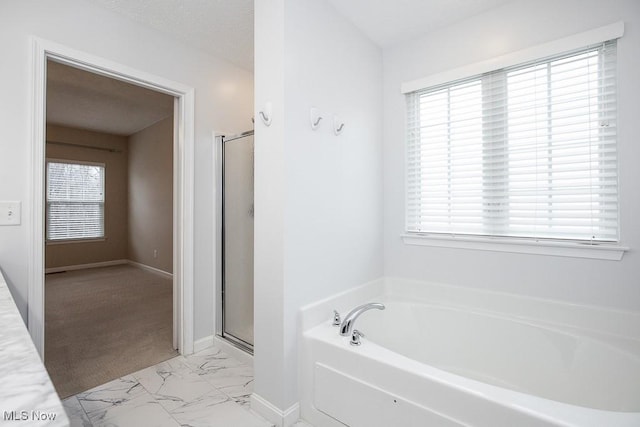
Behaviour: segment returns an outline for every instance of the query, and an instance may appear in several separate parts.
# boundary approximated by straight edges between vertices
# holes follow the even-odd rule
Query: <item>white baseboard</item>
[[[159,274],[166,278],[172,279],[174,274],[153,267],[129,260],[123,259],[115,260],[91,263],[47,268],[45,270],[45,274],[85,269],[105,267],[128,264],[140,268]]]
[[[213,336],[213,345],[221,350],[228,355],[232,357],[249,366],[253,366],[253,355],[246,352],[241,349],[236,347],[218,336]]]
[[[127,260],[127,263],[133,266],[141,268],[160,275],[166,278],[171,279],[173,278],[173,274],[153,267],[144,264],[129,260]]]
[[[251,396],[251,409],[271,422],[275,424],[276,427],[289,427],[294,425],[298,421],[300,414],[300,410],[299,403],[296,403],[289,408],[283,411],[278,408],[265,399],[254,392]]]
[[[201,351],[214,346],[214,339],[213,335],[211,335],[194,341],[193,349],[194,353],[197,352]]]
[[[45,270],[45,274],[77,270],[95,268],[113,266],[118,265],[129,264],[129,260],[121,259],[119,260],[115,260],[100,262],[83,264],[66,266],[47,268]]]

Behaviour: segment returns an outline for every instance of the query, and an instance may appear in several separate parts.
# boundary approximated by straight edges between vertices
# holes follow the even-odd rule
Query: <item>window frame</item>
[[[405,214],[404,233],[400,235],[405,244],[426,246],[471,249],[504,252],[520,253],[614,260],[620,260],[629,248],[622,245],[620,233],[617,241],[607,242],[595,241],[561,240],[545,238],[501,236],[428,233],[408,230],[407,218],[409,206],[407,198],[404,204]],[[624,24],[619,22],[613,24],[567,37],[488,60],[458,68],[402,84],[401,92],[405,94],[458,81],[468,80],[486,73],[519,66],[572,51],[583,49],[589,46],[618,39],[624,34]],[[620,230],[620,212],[618,208],[618,230]],[[409,182],[405,174],[405,186]]]
[[[106,163],[90,161],[68,159],[50,158],[45,158],[45,203],[45,226],[44,230],[46,246],[55,245],[60,245],[78,243],[103,242],[107,240],[105,210],[106,200],[106,174],[107,172]],[[88,166],[96,166],[102,168],[102,201],[98,202],[102,211],[102,236],[80,237],[74,237],[59,239],[49,239],[49,215],[50,211],[49,190],[49,163],[55,163]]]

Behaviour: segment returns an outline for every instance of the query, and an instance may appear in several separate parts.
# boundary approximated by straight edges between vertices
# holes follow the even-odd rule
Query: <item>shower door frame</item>
[[[230,136],[223,135],[215,135],[215,142],[214,155],[216,168],[219,172],[216,177],[215,195],[216,211],[216,253],[220,255],[215,257],[216,283],[215,314],[215,331],[216,337],[241,350],[252,355],[254,350],[252,345],[230,334],[225,334],[224,329],[224,315],[225,305],[224,301],[225,285],[225,258],[224,241],[225,237],[224,226],[224,201],[225,143],[249,136],[254,136],[254,130],[250,130],[239,134]]]

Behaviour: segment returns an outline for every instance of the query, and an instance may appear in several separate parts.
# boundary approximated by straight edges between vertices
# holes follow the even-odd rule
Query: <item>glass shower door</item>
[[[222,262],[223,266],[222,275],[222,333],[224,337],[244,347],[252,348],[254,339],[253,330],[253,257],[254,225],[254,145],[253,132],[249,134],[223,140],[223,203],[222,207],[223,229],[222,245],[223,249]]]

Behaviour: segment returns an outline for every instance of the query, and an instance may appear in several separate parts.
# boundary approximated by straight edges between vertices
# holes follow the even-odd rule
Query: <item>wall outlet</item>
[[[159,251],[155,250],[153,252],[153,257],[156,258],[157,258],[158,254],[158,252]]]
[[[21,201],[2,201],[0,204],[0,225],[21,225]]]

